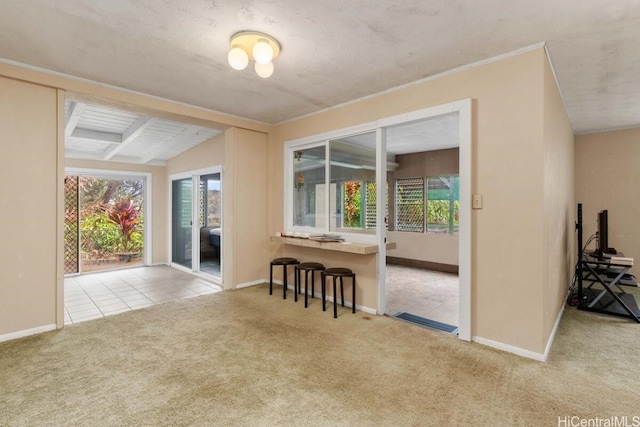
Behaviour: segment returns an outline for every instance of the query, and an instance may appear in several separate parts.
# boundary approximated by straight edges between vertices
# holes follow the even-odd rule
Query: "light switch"
[[[477,194],[473,194],[475,195],[472,195],[472,209],[482,209],[483,202],[482,199],[482,195]]]

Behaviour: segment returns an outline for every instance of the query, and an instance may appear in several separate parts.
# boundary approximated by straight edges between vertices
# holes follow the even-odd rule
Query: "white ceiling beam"
[[[128,128],[122,136],[122,141],[119,145],[110,147],[104,152],[102,159],[106,161],[111,159],[113,157],[128,145],[132,143],[140,134],[158,119],[147,116],[141,116],[134,124]]]
[[[190,126],[185,129],[173,137],[163,141],[159,143],[143,157],[140,158],[140,163],[145,164],[149,163],[152,160],[159,154],[174,145],[197,134],[201,129],[199,126]]]
[[[108,143],[115,143],[120,144],[122,141],[122,135],[118,134],[91,130],[86,129],[76,128],[69,136],[72,138],[103,142]]]
[[[65,136],[70,136],[75,129],[87,105],[83,103],[73,102],[71,108],[70,113],[67,119],[65,126]]]

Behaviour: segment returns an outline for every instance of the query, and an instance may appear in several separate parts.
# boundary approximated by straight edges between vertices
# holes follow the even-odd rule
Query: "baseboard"
[[[28,336],[51,331],[56,330],[56,324],[51,324],[29,329],[2,335],[0,335],[0,342],[8,341]]]
[[[544,354],[531,351],[514,346],[499,342],[476,336],[472,336],[472,341],[480,344],[484,345],[524,357],[538,361],[543,362],[546,360]]]
[[[370,314],[377,315],[377,310],[372,308],[356,304],[356,310],[358,310]],[[322,295],[321,293],[315,292],[313,294],[315,298],[321,299]],[[283,285],[282,281],[273,280],[273,283],[281,286]],[[326,296],[326,300],[331,303],[333,303],[333,297],[329,296]],[[345,301],[345,307],[353,307],[349,301]],[[288,285],[288,289],[292,290],[294,289],[293,285]],[[268,281],[264,281],[257,283],[268,283]],[[301,297],[304,298],[304,294],[301,294]]]
[[[564,301],[558,314],[555,323],[545,347],[544,353],[538,353],[528,350],[513,346],[479,337],[474,337],[471,339],[475,342],[492,347],[518,355],[542,362],[546,362],[549,354],[563,314],[568,294],[565,296]]]
[[[556,320],[546,345],[544,355],[544,361],[546,362],[551,349],[562,317],[564,313],[564,310],[566,306],[566,302],[570,291],[568,291],[563,301],[563,303],[556,318]]]
[[[433,262],[394,257],[387,256],[386,259],[387,264],[407,266],[409,267],[420,268],[435,271],[457,274],[459,273],[459,266]]]
[[[262,279],[260,280],[252,281],[239,284],[236,285],[236,289],[239,289],[254,286],[265,283],[269,283],[266,280]]]

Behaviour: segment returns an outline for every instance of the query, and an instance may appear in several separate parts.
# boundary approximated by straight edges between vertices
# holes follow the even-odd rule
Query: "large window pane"
[[[293,226],[299,226],[321,228],[325,228],[327,223],[326,190],[325,167],[326,163],[325,146],[295,150],[293,154],[293,207]]]
[[[459,175],[446,175],[448,176],[427,177],[427,193],[428,197],[427,204],[427,232],[446,233],[453,234],[457,232],[459,227]]]
[[[375,182],[376,176],[376,167],[375,132],[352,136],[330,141],[330,202],[330,231],[363,232],[375,235],[375,222],[373,228],[367,226],[367,220],[373,210],[373,216],[375,220],[375,192],[373,198],[368,197],[369,182]],[[373,200],[373,206],[369,205]]]

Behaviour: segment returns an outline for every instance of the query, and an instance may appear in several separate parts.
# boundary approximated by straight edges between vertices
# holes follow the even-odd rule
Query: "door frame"
[[[169,175],[167,188],[168,196],[167,216],[168,220],[168,242],[167,250],[169,265],[174,268],[199,276],[218,284],[222,284],[224,275],[224,232],[221,233],[220,240],[220,276],[202,272],[200,270],[200,232],[199,227],[195,226],[198,222],[198,216],[199,212],[196,207],[198,198],[199,184],[200,176],[220,173],[220,184],[221,192],[224,193],[223,178],[224,180],[223,165],[217,165],[209,167],[196,169]],[[192,190],[192,205],[192,265],[190,269],[179,264],[173,262],[173,253],[172,249],[173,241],[173,231],[172,227],[173,221],[173,197],[172,184],[174,180],[186,179],[191,178],[193,183]],[[221,230],[224,230],[224,194],[222,194],[221,201]]]
[[[393,126],[456,112],[458,113],[459,147],[459,229],[458,233],[459,245],[458,251],[459,277],[459,302],[458,336],[460,340],[471,341],[471,297],[472,293],[471,278],[471,241],[472,227],[471,206],[472,146],[471,121],[472,99],[465,99],[453,102],[390,117],[379,120],[379,127],[377,131],[377,158],[379,162],[377,166],[377,188],[385,188],[386,182],[386,128]],[[386,308],[386,235],[384,227],[385,200],[381,197],[377,201],[377,221],[378,227],[377,234],[379,251],[377,267],[378,279],[378,313],[383,314]]]
[[[153,237],[151,232],[152,228],[152,174],[147,172],[128,171],[120,170],[112,170],[85,168],[65,167],[65,175],[90,177],[109,178],[113,179],[140,178],[144,180],[144,191],[143,210],[144,214],[143,231],[143,265],[147,266],[152,264],[152,250],[151,246]],[[78,274],[82,274],[81,270]]]

